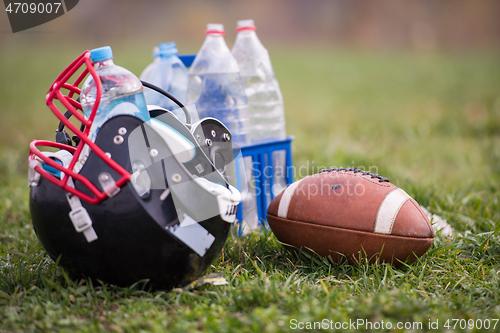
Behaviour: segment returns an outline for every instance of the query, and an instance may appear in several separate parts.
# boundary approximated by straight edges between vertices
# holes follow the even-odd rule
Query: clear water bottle
[[[186,97],[188,81],[188,70],[177,55],[178,51],[175,42],[167,42],[158,45],[159,53],[159,60],[156,64],[150,71],[148,77],[143,80],[159,87],[175,96],[182,103],[186,103]],[[171,100],[165,96],[151,89],[144,89],[144,95],[148,105],[157,105],[173,112],[180,120],[185,121],[185,116],[183,111]]]
[[[189,75],[187,99],[187,104],[195,104],[200,118],[213,117],[224,123],[232,133],[233,141],[241,146],[250,144],[250,124],[248,104],[247,99],[237,63],[226,44],[224,40],[224,28],[222,24],[207,24],[206,38],[189,71]]]
[[[98,131],[107,120],[115,116],[126,114],[135,116],[146,122],[150,120],[143,93],[143,86],[139,79],[131,72],[121,67],[114,64],[112,51],[110,46],[104,47],[92,50],[90,54],[96,72],[99,77],[102,84],[102,93],[100,103],[89,134],[89,138],[94,142],[97,137]],[[93,77],[89,75],[82,87],[80,98],[84,114],[88,119],[96,100],[97,88]],[[88,146],[85,146],[82,152],[82,157],[75,167],[76,172],[82,167],[88,157],[89,151]]]
[[[275,77],[268,52],[260,41],[255,32],[256,28],[253,20],[241,20],[237,22],[237,29],[238,33],[232,51],[232,53],[237,61],[240,70],[240,74],[244,84],[250,110],[250,120],[252,132],[252,144],[281,140],[286,138],[283,100],[278,83]]]
[[[150,75],[152,70],[156,67],[157,64],[160,60],[159,48],[160,47],[156,46],[153,48],[152,59],[153,57],[153,62],[151,63],[144,69],[139,78],[144,81],[148,81]]]
[[[232,52],[238,64],[248,100],[250,113],[251,135],[251,144],[256,144],[281,140],[286,138],[283,101],[279,86],[275,77],[268,52],[261,43],[255,32],[256,28],[253,20],[239,20],[237,24],[237,37]],[[267,184],[271,183],[269,178],[272,178],[273,187],[267,189],[267,193],[277,195],[286,187],[286,151],[273,151],[272,156],[273,174],[264,174],[268,179]],[[251,181],[248,186],[250,191],[243,201],[242,208],[244,224],[243,232],[259,228],[261,223],[258,222],[256,192],[264,189],[256,189]],[[246,168],[252,170],[254,161],[248,156],[245,161]],[[246,177],[253,178],[253,172],[249,172]],[[267,195],[267,205],[271,200],[271,196]]]
[[[139,79],[131,72],[121,67],[114,64],[112,50],[109,46],[91,50],[91,58],[98,76],[100,77],[102,85],[102,94],[99,107],[89,134],[90,139],[94,141],[101,126],[109,119],[115,116],[123,114],[128,114],[133,115],[145,121],[149,121],[150,119],[143,93],[143,86]],[[83,84],[80,98],[84,114],[89,117],[96,99],[96,87],[93,76],[89,76]]]

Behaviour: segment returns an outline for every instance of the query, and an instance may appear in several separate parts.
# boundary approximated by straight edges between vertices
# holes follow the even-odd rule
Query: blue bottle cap
[[[167,56],[176,55],[178,54],[178,50],[175,42],[167,42],[163,43],[160,43],[158,46],[160,55],[163,56]]]
[[[90,54],[93,62],[104,61],[102,60],[112,59],[113,55],[112,50],[110,46],[105,46],[103,47],[97,48],[90,51]]]

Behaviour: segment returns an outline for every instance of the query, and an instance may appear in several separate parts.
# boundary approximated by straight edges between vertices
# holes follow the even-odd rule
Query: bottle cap
[[[239,20],[237,23],[237,31],[248,30],[256,30],[255,23],[254,25],[254,20],[249,19],[247,20]]]
[[[206,34],[219,34],[224,35],[225,33],[223,24],[218,24],[210,23],[212,24],[207,24],[207,27]]]
[[[178,50],[175,42],[166,42],[164,43],[160,43],[158,46],[160,55],[163,56],[177,55],[178,54]]]
[[[93,62],[97,62],[113,58],[113,55],[112,50],[110,46],[104,46],[106,47],[97,48],[90,51],[91,58]]]

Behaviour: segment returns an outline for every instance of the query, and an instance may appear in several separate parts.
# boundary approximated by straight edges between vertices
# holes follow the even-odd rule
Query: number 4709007
[[[26,14],[30,13],[33,14],[37,13],[41,14],[45,13],[49,14],[53,12],[57,14],[61,6],[61,2],[57,3],[34,3],[20,2],[18,3],[9,3],[6,8],[6,12],[10,13],[19,14]]]
[[[495,329],[499,320],[500,319],[475,319],[477,320],[471,319],[468,320],[464,319],[448,319],[444,325],[445,328],[454,330],[459,328],[464,329],[468,328],[471,329]]]

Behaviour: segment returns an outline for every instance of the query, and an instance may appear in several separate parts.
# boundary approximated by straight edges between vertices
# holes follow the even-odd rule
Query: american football
[[[404,262],[414,260],[424,254],[433,243],[434,232],[429,220],[416,201],[401,189],[389,182],[387,178],[359,169],[339,168],[324,170],[317,174],[305,177],[289,186],[272,201],[267,212],[268,223],[277,238],[290,250],[311,250],[323,257],[330,257],[334,263],[346,260],[350,263],[356,262],[362,257],[374,262],[378,259],[382,262],[389,262],[398,267]]]

